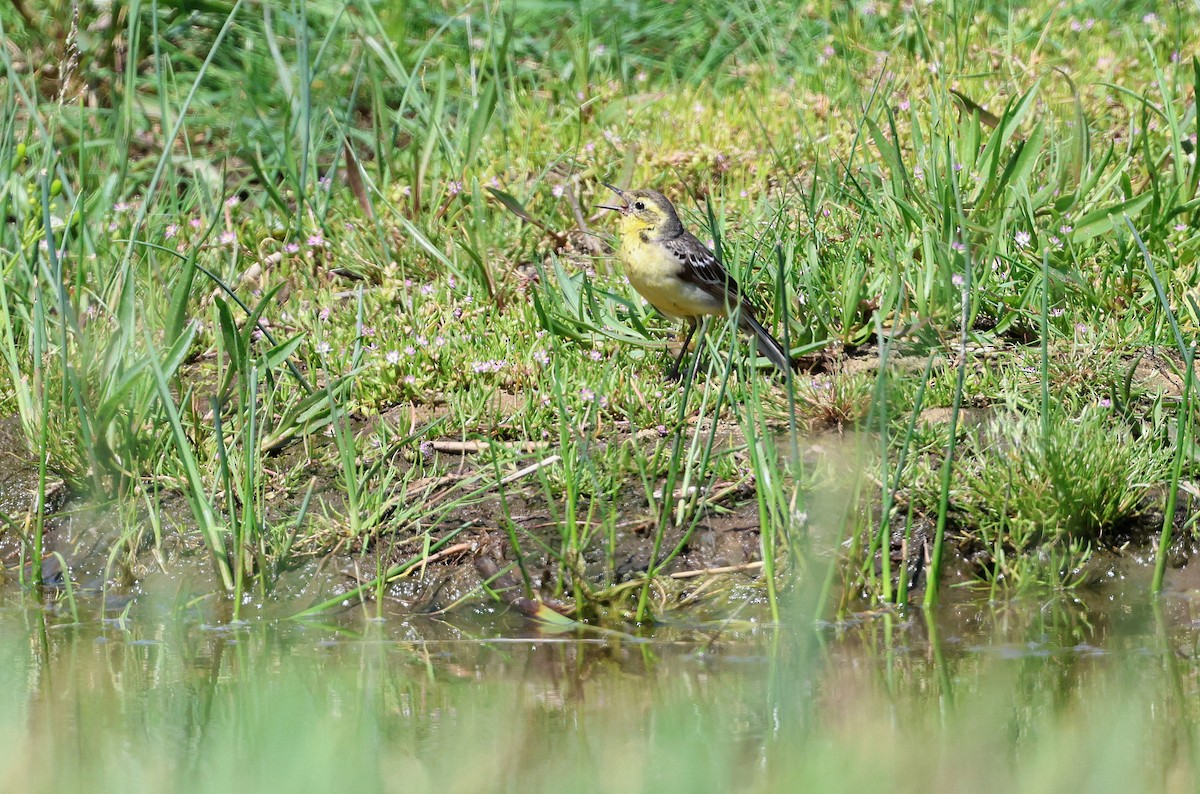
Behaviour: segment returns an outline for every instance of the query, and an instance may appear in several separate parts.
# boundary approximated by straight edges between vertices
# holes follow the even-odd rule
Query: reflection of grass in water
[[[53,629],[8,613],[0,624],[0,766],[12,791],[249,791],[780,791],[817,790],[961,791],[968,780],[972,790],[1154,790],[1186,774],[1200,756],[1188,726],[1200,702],[1195,666],[1150,628],[1126,622],[1123,635],[1105,614],[1080,615],[1067,603],[990,608],[960,603],[947,608],[942,630],[880,618],[827,634],[823,644],[805,628],[726,636],[719,642],[604,643],[471,641],[487,627],[376,623],[350,627],[253,625],[219,632],[193,625],[142,623],[152,610],[141,604],[120,629],[95,622]],[[1095,655],[1088,646],[1113,647],[1110,655]]]

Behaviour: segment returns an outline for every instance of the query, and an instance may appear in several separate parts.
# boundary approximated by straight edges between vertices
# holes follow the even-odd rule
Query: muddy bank
[[[52,473],[47,477],[41,583],[52,590],[64,587],[66,564],[74,592],[107,593],[118,607],[127,597],[168,587],[194,595],[220,590],[220,583],[185,495],[165,489],[154,494],[156,509],[91,500],[86,494],[72,493],[63,480]],[[516,558],[503,526],[510,525],[522,540],[529,581],[537,596],[552,599],[563,593],[563,569],[549,552],[563,542],[554,515],[538,487],[513,481],[498,494],[452,510],[428,532],[430,538],[454,537],[411,574],[393,581],[383,592],[390,601],[416,612],[437,612],[472,598],[487,599],[477,561],[486,557],[505,571]],[[372,581],[379,572],[421,553],[427,535],[409,529],[408,533],[380,532],[365,538],[342,536],[320,548],[306,542],[266,573],[268,594],[295,609]],[[754,578],[759,566],[758,509],[745,498],[753,494],[744,486],[723,489],[712,502],[721,512],[704,515],[691,531],[682,552],[664,572],[681,584],[711,576],[711,571]],[[10,520],[8,531],[0,533],[0,549],[10,581],[35,578],[27,567],[39,494],[38,467],[27,448],[17,419],[0,420],[0,504]],[[596,585],[624,583],[646,571],[653,553],[655,524],[642,498],[632,497],[618,508],[619,519],[611,530],[612,554],[593,548],[579,562],[586,579]],[[443,456],[451,473],[432,482],[417,481],[397,497],[435,500],[467,478],[490,474],[492,464],[476,454],[481,448],[453,440],[429,439],[418,454]],[[345,495],[338,487],[336,470],[312,469],[313,492],[305,521],[335,523],[345,509]],[[285,525],[294,520],[306,492],[280,489],[270,495],[268,520]],[[664,550],[681,543],[685,529],[673,528],[658,543]],[[288,466],[287,454],[304,455],[296,444],[278,463]],[[313,537],[324,537],[318,526]]]
[[[260,601],[294,606],[318,602],[373,581],[381,572],[423,555],[427,540],[450,538],[410,572],[381,591],[393,604],[413,612],[436,613],[468,600],[493,598],[497,588],[485,589],[483,581],[499,573],[515,574],[512,534],[519,538],[525,574],[535,596],[571,608],[569,580],[562,561],[561,505],[547,502],[546,489],[537,483],[538,469],[556,467],[556,451],[546,443],[507,442],[506,450],[523,452],[528,469],[496,472],[486,442],[431,437],[395,450],[373,451],[401,473],[421,461],[440,476],[414,480],[386,495],[396,516],[415,503],[454,502],[466,482],[483,494],[444,512],[434,525],[383,523],[358,537],[345,532],[346,499],[324,437],[291,445],[268,464],[273,471],[304,470],[303,481],[281,477],[266,496],[264,522],[270,532],[290,527],[298,538],[284,558],[266,560],[261,583],[253,588]],[[698,519],[655,536],[659,523],[636,481],[611,506],[615,520],[580,527],[598,537],[569,567],[586,585],[588,598],[620,615],[652,559],[679,545],[681,553],[665,568],[655,595],[661,606],[701,606],[731,589],[754,598],[761,567],[760,515],[753,480],[745,477],[688,497],[702,500]],[[196,596],[220,590],[207,549],[183,494],[163,488],[152,493],[153,513],[141,504],[96,503],[83,494],[74,494],[52,470],[46,478],[42,584],[53,589],[64,586],[64,562],[77,589],[128,595],[169,586]],[[837,422],[823,422],[816,412],[799,447],[805,470],[826,473],[806,499],[805,512],[792,517],[794,537],[801,530],[820,560],[829,561],[845,547],[851,481],[860,476],[878,440]],[[0,421],[0,509],[10,522],[0,537],[0,548],[10,580],[18,579],[23,546],[27,552],[41,488],[38,469],[16,418]],[[1103,533],[1077,579],[1091,589],[1138,577],[1153,560],[1154,545],[1163,522],[1161,486],[1148,489],[1138,518]],[[922,589],[937,517],[921,507],[907,514],[906,492],[897,493],[888,552],[896,583],[903,575],[914,598]],[[1155,394],[1178,397],[1183,383],[1171,353],[1145,350],[1117,358],[1135,386]],[[1190,488],[1183,488],[1176,506],[1169,586],[1184,590],[1200,587],[1189,563],[1197,551],[1189,525],[1200,505]],[[949,584],[986,580],[991,550],[958,524],[953,510],[948,524]],[[383,421],[407,427],[438,419],[439,406],[402,405],[357,424],[356,433]],[[814,368],[854,375],[878,367],[878,352],[864,348]],[[985,400],[973,399],[960,417],[960,428],[981,433],[1000,415]],[[746,441],[736,423],[721,423],[713,430],[717,448],[737,454]],[[632,443],[648,447],[661,441],[656,430],[633,434],[613,428],[596,445]],[[917,424],[936,428],[949,422],[947,408],[926,408]],[[923,368],[925,358],[895,356],[888,364],[907,372]],[[860,595],[849,581],[837,601],[848,607]],[[992,367],[996,356],[980,355],[971,366]],[[308,511],[295,527],[303,503]]]

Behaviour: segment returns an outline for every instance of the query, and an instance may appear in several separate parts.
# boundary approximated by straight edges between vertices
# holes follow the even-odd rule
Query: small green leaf
[[[486,187],[487,191],[510,211],[515,214],[523,220],[534,225],[541,227],[541,224],[532,217],[523,206],[520,201],[510,194],[500,189],[493,187]]]
[[[305,339],[305,335],[301,333],[284,342],[273,347],[260,358],[259,368],[264,371],[271,371],[283,366],[290,357]]]
[[[467,144],[464,163],[469,164],[474,163],[477,151],[493,115],[497,100],[496,80],[489,80],[486,85],[469,122]]]
[[[1079,218],[1070,237],[1073,243],[1078,244],[1111,231],[1124,214],[1134,218],[1154,198],[1150,192],[1130,199],[1092,211]]]

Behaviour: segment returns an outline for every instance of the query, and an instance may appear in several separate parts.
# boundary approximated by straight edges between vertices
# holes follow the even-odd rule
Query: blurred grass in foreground
[[[0,614],[0,768],[7,790],[28,792],[423,791],[922,791],[1191,790],[1199,750],[1193,733],[1200,708],[1200,671],[1189,621],[1195,602],[1171,598],[1164,611],[1134,598],[1093,612],[1066,599],[1038,609],[993,608],[978,602],[947,603],[932,626],[886,617],[820,631],[728,625],[665,628],[648,642],[531,635],[528,623],[484,612],[457,612],[442,619],[361,620],[355,613],[339,624],[257,624],[212,628],[194,611],[141,599],[120,620],[56,623],[45,612],[10,602]]]

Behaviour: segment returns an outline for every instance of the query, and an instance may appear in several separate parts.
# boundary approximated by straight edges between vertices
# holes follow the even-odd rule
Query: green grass
[[[669,603],[652,597],[702,521],[729,509],[706,496],[736,483],[750,487],[773,614],[782,588],[841,583],[837,603],[910,601],[908,574],[929,543],[927,582],[940,583],[946,556],[986,546],[985,581],[1062,584],[1062,573],[1129,519],[1140,493],[1168,505],[1158,560],[1170,545],[1178,487],[1196,476],[1191,379],[1181,378],[1200,320],[1195,147],[1200,72],[1190,40],[1196,9],[933,4],[929,7],[680,3],[354,4],[130,6],[74,29],[62,3],[4,7],[0,61],[0,267],[0,406],[19,415],[34,454],[82,495],[153,508],[163,493],[185,493],[222,588],[265,596],[280,573],[306,555],[395,551],[371,567],[388,571],[461,528],[466,508],[487,500],[526,589],[643,622]],[[662,383],[670,327],[630,290],[606,250],[611,220],[594,210],[604,181],[658,187],[677,200],[690,227],[714,245],[794,351],[830,361],[827,373],[772,386],[754,378],[743,343],[718,322],[706,336],[700,379],[682,388]],[[621,526],[644,519],[651,556],[628,580],[617,564]],[[808,437],[835,428],[855,439],[839,463],[801,453]],[[470,464],[420,445],[444,438],[496,442]],[[533,532],[505,506],[512,497],[543,502],[553,527]],[[113,564],[137,557],[138,520],[132,512]],[[995,444],[967,426],[981,408],[996,416]],[[36,563],[42,553],[40,510],[24,549]],[[949,408],[949,427],[929,427],[921,412]],[[1137,361],[1154,359],[1162,378],[1147,380]]]
[[[1044,427],[1036,417],[997,415],[969,431],[959,447],[961,460],[955,473],[950,503],[965,540],[987,551],[983,559],[976,557],[988,576],[1020,589],[1023,580],[1068,582],[1079,573],[1085,551],[1105,542],[1113,548],[1131,540],[1146,543],[1148,533],[1136,527],[1136,519],[1156,502],[1148,487],[1166,481],[1168,466],[1154,439],[1134,439],[1101,408],[1089,408],[1076,417],[1053,411]],[[918,475],[916,501],[927,505],[936,504],[938,485],[932,471],[924,477]],[[1039,549],[1058,549],[1060,554],[1041,571],[1024,560]]]

